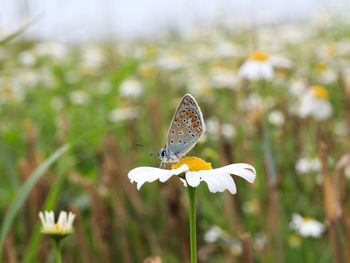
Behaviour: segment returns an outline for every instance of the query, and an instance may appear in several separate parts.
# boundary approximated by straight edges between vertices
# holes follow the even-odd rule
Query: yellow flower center
[[[256,52],[252,52],[250,55],[250,59],[257,61],[264,61],[268,60],[268,55],[266,53],[259,51],[254,51]]]
[[[328,99],[328,92],[326,88],[320,85],[315,85],[311,87],[313,95],[318,98],[326,100]]]
[[[176,169],[180,167],[185,164],[188,166],[190,171],[195,171],[208,170],[212,169],[212,167],[211,163],[209,163],[197,157],[183,157],[179,162],[172,165],[171,167],[172,169]]]
[[[315,65],[315,71],[320,74],[325,73],[328,68],[328,66],[324,63],[321,62]]]
[[[303,220],[304,223],[309,223],[314,221],[314,219],[310,217],[304,217]]]

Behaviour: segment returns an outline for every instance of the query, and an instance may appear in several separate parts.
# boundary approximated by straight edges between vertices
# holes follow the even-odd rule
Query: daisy
[[[321,164],[319,159],[317,158],[300,158],[297,162],[295,166],[296,170],[299,174],[305,174],[315,172],[320,172],[321,168]]]
[[[213,169],[211,164],[197,157],[185,157],[175,164],[173,164],[170,170],[151,167],[139,167],[132,170],[127,174],[131,182],[136,182],[138,191],[144,183],[157,181],[164,182],[171,178],[172,176],[177,175],[182,179],[186,186],[188,185],[195,188],[203,181],[208,185],[209,191],[214,193],[228,190],[231,194],[235,194],[237,191],[235,183],[230,174],[239,176],[251,183],[255,181],[256,172],[254,167],[248,164],[240,163],[233,164],[219,168]]]
[[[61,238],[73,233],[74,232],[73,227],[73,223],[75,216],[72,212],[67,213],[66,211],[61,211],[58,218],[57,223],[55,223],[54,211],[45,211],[39,213],[39,217],[41,221],[42,225],[41,232],[43,234],[52,236],[56,238],[57,237],[61,237]]]
[[[140,97],[142,95],[144,87],[143,86],[141,82],[134,78],[128,78],[122,82],[120,86],[120,93],[121,97],[128,99],[136,99]]]
[[[257,51],[252,53],[251,52],[249,59],[246,60],[240,68],[239,67],[238,75],[242,78],[254,81],[259,80],[271,80],[274,76],[274,72],[273,67],[271,63],[267,54],[263,52]]]
[[[301,215],[297,214],[293,214],[291,223],[290,224],[290,228],[297,231],[301,236],[306,237],[312,237],[316,238],[320,237],[323,233],[325,229],[325,228],[324,224],[320,223],[320,222],[312,218],[308,217],[302,217]]]
[[[326,120],[331,116],[332,112],[332,107],[329,101],[329,97],[327,89],[325,87],[318,85],[314,85],[307,91],[301,99],[294,107],[292,110],[296,115],[302,118],[306,118],[310,117],[318,121]]]

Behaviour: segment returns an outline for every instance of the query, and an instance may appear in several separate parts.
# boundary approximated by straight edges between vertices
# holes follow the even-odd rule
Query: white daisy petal
[[[59,215],[59,217],[57,223],[59,225],[64,225],[66,224],[67,216],[67,212],[63,211],[61,211]]]
[[[220,168],[214,169],[215,171],[215,173],[228,173],[230,174],[239,176],[243,178],[249,182],[249,183],[253,183],[255,179],[256,175],[256,171],[254,167],[248,164],[242,163],[235,163],[237,164],[233,164],[225,166]]]
[[[75,214],[74,214],[71,212],[69,212],[67,221],[67,225],[70,227],[71,227],[75,218]]]
[[[43,212],[40,212],[39,215],[39,217],[44,228],[46,227],[46,222]]]
[[[236,192],[236,186],[232,178],[229,173],[224,171],[220,171],[220,167],[219,169],[206,170],[195,172],[187,172],[186,175],[186,179],[189,185],[193,187],[197,187],[201,181],[205,181],[207,184],[210,192],[222,192],[226,190],[227,189],[231,194],[235,194]]]
[[[178,175],[189,170],[188,166],[184,164],[180,167],[176,169],[172,170],[169,170],[151,167],[139,167],[132,170],[128,173],[128,176],[130,180],[131,183],[136,182],[137,184],[137,189],[139,190],[144,183],[147,182],[153,182],[157,180],[161,182],[163,182],[167,181],[170,177],[174,175]]]
[[[197,187],[200,183],[201,179],[200,174],[199,176],[198,172],[192,172],[190,171],[186,173],[186,180],[188,184],[189,185],[193,187]]]

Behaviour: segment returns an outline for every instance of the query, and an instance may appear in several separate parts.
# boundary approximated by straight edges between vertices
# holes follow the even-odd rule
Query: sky
[[[104,39],[129,38],[151,37],[165,29],[175,29],[186,30],[198,25],[208,25],[218,23],[225,23],[233,27],[243,23],[248,24],[259,24],[263,23],[296,21],[308,19],[319,10],[326,10],[341,11],[350,9],[350,1],[344,0],[296,0],[292,1],[284,0],[150,0],[73,0],[69,1],[55,0],[0,0],[0,27],[13,30],[20,26],[25,20],[39,18],[28,34],[36,37],[61,41],[84,41]]]

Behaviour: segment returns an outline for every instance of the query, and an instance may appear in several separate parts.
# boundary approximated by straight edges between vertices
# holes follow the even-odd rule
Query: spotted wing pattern
[[[176,110],[168,132],[166,147],[170,153],[174,154],[180,158],[188,152],[194,146],[201,136],[205,130],[205,126],[201,110],[195,100],[190,94],[186,94],[181,100]]]

